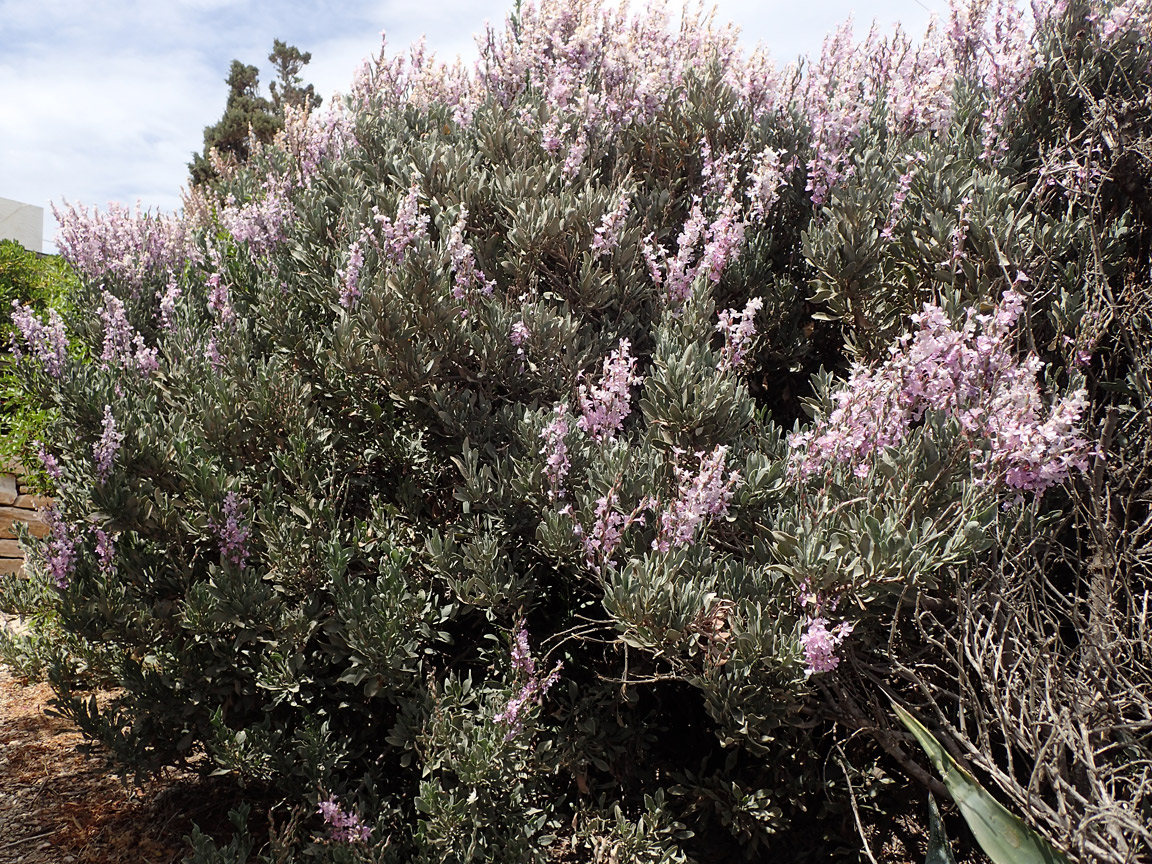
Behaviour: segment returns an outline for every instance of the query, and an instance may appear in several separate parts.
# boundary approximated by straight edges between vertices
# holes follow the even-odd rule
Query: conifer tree
[[[237,164],[246,164],[250,157],[251,139],[267,145],[283,126],[285,104],[312,110],[322,102],[311,84],[304,85],[298,73],[311,59],[311,52],[300,52],[298,48],[276,39],[269,57],[278,79],[270,84],[271,100],[260,94],[258,67],[233,60],[227,77],[228,95],[224,113],[220,120],[204,129],[204,150],[194,156],[189,168],[193,185],[199,185],[215,178],[216,173],[209,158],[209,152],[214,149],[223,157]]]

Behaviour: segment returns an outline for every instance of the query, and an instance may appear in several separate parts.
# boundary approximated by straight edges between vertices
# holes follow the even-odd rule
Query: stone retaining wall
[[[0,466],[0,573],[15,573],[23,569],[24,555],[14,530],[17,522],[27,524],[33,536],[42,537],[48,533],[48,527],[44,522],[39,511],[49,503],[50,499],[31,494],[22,481],[24,471],[21,465],[10,465]]]

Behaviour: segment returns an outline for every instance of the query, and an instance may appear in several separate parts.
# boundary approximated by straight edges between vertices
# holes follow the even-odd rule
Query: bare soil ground
[[[166,789],[128,790],[109,770],[104,757],[85,748],[82,736],[65,720],[45,714],[53,693],[47,684],[25,684],[14,677],[8,669],[0,665],[0,864],[173,864],[182,860],[187,848],[182,836],[190,828],[176,804],[182,784],[176,782]]]

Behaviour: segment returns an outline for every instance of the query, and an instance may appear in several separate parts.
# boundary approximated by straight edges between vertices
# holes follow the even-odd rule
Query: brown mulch
[[[186,815],[189,794],[195,786],[182,779],[165,784],[152,784],[148,789],[128,789],[110,770],[104,756],[85,747],[83,737],[65,720],[44,713],[53,695],[49,685],[23,683],[0,665],[0,864],[176,864],[189,851],[184,837],[191,827]]]

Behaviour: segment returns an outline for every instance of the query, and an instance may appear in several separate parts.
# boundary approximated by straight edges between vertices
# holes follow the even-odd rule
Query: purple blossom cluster
[[[789,436],[791,473],[802,478],[824,471],[834,463],[851,464],[858,477],[870,474],[869,457],[878,449],[899,445],[929,408],[957,420],[970,445],[974,468],[985,481],[998,480],[1015,489],[1038,494],[1066,478],[1073,469],[1086,470],[1091,447],[1077,427],[1087,402],[1083,390],[1061,397],[1049,411],[1042,400],[1037,379],[1041,361],[1032,354],[1018,361],[1010,335],[1024,304],[1020,295],[1009,289],[993,313],[985,316],[970,308],[961,327],[954,327],[940,308],[929,303],[913,320],[918,329],[889,348],[890,358],[874,369],[857,366],[835,400],[836,408],[810,430]],[[986,450],[977,445],[986,440]]]
[[[737,370],[743,366],[756,331],[755,326],[755,317],[764,304],[762,298],[756,297],[749,300],[742,312],[732,309],[724,310],[719,313],[716,329],[724,335],[725,342],[717,366],[718,371],[725,372]]]
[[[25,306],[14,300],[12,304],[12,323],[22,338],[31,356],[43,365],[45,371],[54,378],[60,378],[66,364],[68,340],[63,321],[54,309],[49,309],[47,322],[42,321],[29,306]],[[20,344],[13,333],[11,348],[14,357],[18,360],[24,357]]]
[[[355,140],[353,131],[354,123],[342,100],[332,100],[324,111],[309,111],[306,106],[295,106],[289,103],[284,104],[284,127],[278,142],[291,156],[298,172],[297,185],[307,187],[323,163],[338,158],[345,153]]]
[[[509,701],[506,707],[494,717],[495,721],[508,727],[504,737],[506,741],[511,740],[523,730],[526,709],[533,702],[539,703],[547,692],[559,678],[563,663],[559,661],[545,678],[541,679],[534,659],[531,655],[527,632],[523,620],[516,624],[511,652],[512,665],[515,676],[520,682],[520,689]]]
[[[654,502],[649,499],[642,500],[629,514],[618,509],[619,502],[616,490],[612,489],[597,500],[592,525],[586,530],[577,523],[575,533],[579,536],[585,553],[587,567],[600,571],[614,563],[613,559],[626,531],[634,525],[644,525],[646,521],[643,512],[654,507]],[[566,507],[561,512],[571,513],[570,508]]]
[[[725,70],[738,61],[735,29],[713,30],[707,21],[689,19],[679,32],[671,32],[666,9],[654,4],[635,16],[629,16],[627,9],[592,0],[577,3],[552,1],[522,7],[516,32],[510,26],[503,35],[489,31],[476,72],[479,93],[493,94],[506,106],[528,86],[538,91],[545,99],[545,115],[539,128],[543,147],[564,153],[566,173],[571,174],[581,162],[591,136],[611,138],[630,125],[648,123],[684,83],[688,75],[714,60]]]
[[[848,622],[842,622],[829,631],[826,617],[808,617],[804,632],[799,639],[804,652],[806,676],[831,671],[838,667],[840,659],[835,652],[839,647],[853,632],[853,625]]]
[[[726,268],[737,259],[745,239],[746,224],[741,218],[742,205],[735,199],[733,190],[730,186],[725,192],[716,216],[709,226],[702,258],[702,266],[706,271],[711,282],[715,283],[719,282]]]
[[[835,612],[840,598],[834,595],[830,597],[819,591],[813,591],[806,580],[800,587],[799,605],[807,610],[804,633],[800,636],[800,643],[804,651],[806,677],[819,673],[831,671],[838,667],[840,658],[834,653],[855,629],[852,623],[845,621],[828,630],[828,613]]]
[[[923,131],[939,132],[951,121],[953,113],[953,93],[956,71],[953,46],[933,18],[922,38],[914,46],[906,34],[896,32],[891,39],[891,59],[884,63],[889,72],[883,87],[889,131],[901,135],[910,135]]]
[[[622,231],[630,209],[630,198],[623,194],[614,209],[605,213],[595,231],[591,244],[591,251],[596,256],[605,256],[610,254],[618,245]]]
[[[163,292],[157,292],[157,298],[159,302],[159,323],[162,328],[169,331],[175,328],[176,305],[182,295],[182,291],[178,284],[177,280],[174,275],[169,281]]]
[[[157,347],[147,347],[142,335],[134,329],[128,320],[123,301],[108,291],[104,291],[100,315],[104,328],[101,361],[104,368],[118,368],[134,370],[147,377],[159,368]]]
[[[1033,0],[1030,16],[1013,0],[951,0],[946,26],[931,24],[921,40],[914,40],[899,29],[885,37],[874,27],[858,42],[849,23],[828,37],[820,54],[803,67],[793,64],[778,69],[762,49],[742,54],[734,27],[716,28],[711,17],[688,14],[675,28],[663,4],[652,4],[634,13],[608,0],[543,0],[523,5],[515,21],[508,20],[502,32],[491,27],[478,41],[480,55],[473,68],[436,62],[419,42],[406,55],[388,56],[385,44],[378,57],[365,65],[353,86],[353,104],[373,110],[407,104],[424,109],[435,103],[452,109],[456,123],[468,124],[477,106],[490,99],[508,109],[528,91],[541,100],[516,111],[517,120],[539,137],[541,148],[562,158],[564,177],[577,173],[593,143],[610,143],[630,128],[649,124],[683,89],[691,77],[716,71],[754,117],[793,114],[809,134],[812,153],[806,165],[807,188],[815,205],[825,204],[832,190],[852,174],[851,148],[881,102],[888,131],[901,140],[922,132],[939,133],[952,121],[954,88],[964,79],[981,87],[985,104],[982,120],[986,159],[998,156],[1004,145],[1000,133],[1038,64],[1034,25],[1061,13],[1066,0]],[[723,193],[725,173],[731,182],[745,162],[744,220],[733,209],[716,208],[713,261],[731,260],[726,247],[739,247],[744,221],[761,221],[774,203],[782,181],[799,165],[776,150],[706,154],[704,169],[728,166],[706,178],[709,197]],[[1113,6],[1099,23],[1106,42],[1123,32],[1152,33],[1152,14],[1144,0],[1126,0]],[[651,256],[667,267],[668,295],[683,296],[688,253],[704,233],[694,216],[688,220],[677,257]]]
[[[205,344],[204,355],[213,369],[217,369],[223,365],[225,359],[223,354],[220,349],[220,342],[215,334],[210,336]]]
[[[347,309],[354,307],[361,295],[359,288],[360,273],[364,262],[363,245],[372,240],[372,229],[366,226],[358,237],[350,244],[347,254],[347,260],[345,266],[337,271],[342,283],[340,298],[340,304]]]
[[[785,165],[781,165],[781,156],[783,151],[766,147],[753,161],[748,176],[745,194],[749,203],[749,220],[755,222],[763,220],[779,198],[779,191],[796,166],[795,160]]]
[[[476,263],[474,251],[464,240],[464,232],[468,217],[467,208],[461,207],[459,216],[449,235],[447,247],[453,279],[452,297],[460,302],[477,291],[486,296],[491,295],[496,285],[494,281],[488,280]]]
[[[45,473],[54,480],[58,480],[62,478],[63,474],[62,468],[54,455],[47,450],[43,442],[39,441],[34,442],[37,456],[44,468]]]
[[[544,457],[544,471],[549,483],[549,497],[551,501],[564,496],[563,483],[570,469],[570,461],[566,442],[566,438],[569,433],[567,404],[561,403],[555,406],[553,419],[545,426],[540,435],[544,445],[538,453]]]
[[[60,590],[67,589],[77,558],[78,537],[53,503],[42,511],[42,517],[50,532],[41,548],[47,574]]]
[[[520,112],[521,121],[538,133],[543,149],[563,155],[565,177],[577,173],[593,136],[611,139],[630,126],[649,123],[686,83],[689,76],[718,63],[722,75],[730,78],[758,116],[776,105],[775,74],[763,54],[747,65],[741,60],[735,27],[713,28],[710,18],[688,16],[679,28],[673,27],[663,4],[654,4],[632,16],[625,7],[600,0],[546,0],[521,6],[514,26],[510,20],[502,33],[491,28],[477,40],[481,55],[471,71],[459,63],[450,67],[427,56],[422,43],[412,47],[408,56],[387,57],[386,48],[362,69],[353,88],[353,100],[368,106],[411,104],[423,108],[435,102],[452,108],[457,123],[468,124],[477,106],[490,97],[506,109],[529,88],[544,99],[541,111]]]
[[[803,107],[811,127],[811,143],[813,154],[809,162],[807,188],[814,204],[821,205],[827,200],[830,189],[851,174],[849,159],[850,147],[865,124],[878,91],[877,75],[869,66],[871,60],[883,58],[887,52],[874,27],[860,46],[853,45],[850,21],[826,37],[821,55],[813,63],[803,96]]]
[[[441,104],[452,108],[454,122],[467,126],[477,105],[474,85],[467,71],[458,59],[451,67],[426,53],[426,41],[422,38],[409,47],[407,55],[388,56],[386,35],[378,55],[364,63],[355,75],[351,90],[352,100],[362,109],[375,110],[410,104],[422,109],[434,104]]]
[[[217,534],[222,555],[242,570],[245,566],[249,555],[250,526],[242,521],[241,509],[247,504],[236,492],[230,490],[224,498],[223,507],[223,522],[210,520],[209,525]]]
[[[96,540],[96,551],[99,562],[100,571],[107,576],[115,573],[115,543],[110,534],[102,528],[95,528],[93,533]]]
[[[208,289],[207,302],[208,309],[221,324],[227,325],[233,323],[236,317],[231,301],[231,294],[230,287],[219,272],[215,271],[209,275],[205,284]]]
[[[911,189],[911,185],[918,167],[924,160],[924,155],[921,151],[905,157],[905,172],[898,178],[897,187],[890,205],[889,217],[884,228],[881,233],[882,238],[889,241],[893,239],[894,230],[899,222],[905,202]]]
[[[598,442],[613,438],[630,412],[630,387],[641,384],[643,379],[635,374],[636,359],[630,355],[630,341],[622,338],[618,346],[603,362],[601,379],[597,384],[589,386],[580,384],[578,394],[581,416],[576,425]]]
[[[377,207],[373,208],[375,222],[379,225],[383,241],[378,248],[384,257],[396,264],[402,263],[408,248],[417,244],[420,240],[427,239],[430,216],[421,213],[419,202],[419,185],[413,184],[398,205],[395,221],[380,213]],[[461,218],[466,220],[466,210]]]
[[[1105,43],[1113,43],[1123,32],[1134,32],[1143,38],[1144,44],[1148,44],[1148,37],[1152,35],[1152,7],[1144,0],[1127,0],[1114,6],[1102,20],[1101,29],[1101,36]]]
[[[283,243],[286,238],[288,226],[293,218],[294,210],[290,197],[291,183],[290,177],[269,173],[262,184],[263,194],[243,204],[238,203],[233,195],[229,195],[220,211],[220,222],[238,243],[246,244],[251,253],[258,257],[266,256]]]
[[[93,281],[103,281],[112,278],[135,290],[139,290],[145,281],[157,274],[171,275],[182,271],[186,263],[200,259],[188,223],[182,218],[144,212],[138,202],[134,212],[122,205],[110,204],[106,213],[66,204],[62,210],[53,205],[53,212],[60,226],[55,242],[63,258],[84,277]]]
[[[370,839],[371,830],[368,826],[364,825],[355,811],[342,809],[334,794],[328,798],[319,802],[317,813],[321,815],[329,833],[329,840],[338,843],[350,843],[366,842]]]
[[[652,544],[654,549],[665,552],[674,546],[684,546],[691,543],[698,529],[708,520],[725,516],[734,493],[743,480],[738,472],[734,471],[723,477],[728,448],[720,445],[711,454],[697,453],[700,464],[695,476],[678,465],[675,469],[679,484],[678,497],[667,509],[660,513],[659,534]]]
[[[524,348],[531,336],[531,332],[523,320],[518,320],[512,324],[509,333],[509,341],[517,350],[517,354],[521,356],[525,353]]]
[[[879,99],[885,104],[888,130],[898,136],[941,131],[952,119],[954,89],[959,79],[969,79],[981,86],[988,102],[982,116],[986,160],[1000,154],[1005,145],[999,133],[1022,96],[1024,85],[1036,69],[1039,55],[1032,41],[1033,29],[1017,2],[1010,0],[955,0],[950,5],[949,27],[940,30],[934,22],[916,45],[900,30],[883,39],[873,26],[863,41],[854,44],[850,22],[829,36],[803,84],[802,109],[810,127],[813,153],[808,165],[808,188],[814,204],[825,204],[832,189],[853,173],[850,157],[852,145],[871,117],[873,104]],[[1052,4],[1049,0],[1037,0],[1033,17],[1039,19]]]
[[[98,483],[104,483],[109,477],[117,454],[124,440],[124,433],[118,430],[115,418],[109,405],[104,405],[102,432],[100,439],[94,444],[92,449]]]
[[[965,246],[970,225],[970,218],[967,210],[971,206],[972,200],[970,195],[966,195],[962,199],[957,209],[957,222],[950,234],[951,250],[951,261],[953,266],[966,257]]]
[[[706,273],[713,283],[720,281],[726,267],[737,258],[745,240],[746,224],[741,217],[742,205],[735,197],[734,187],[728,185],[718,206],[715,218],[710,223],[705,215],[699,198],[694,199],[692,208],[677,239],[677,254],[670,258],[664,246],[655,243],[653,234],[645,239],[642,249],[651,278],[658,288],[663,289],[666,302],[673,307],[678,307],[691,296],[693,282],[700,273]],[[698,259],[697,254],[701,242],[704,250]]]
[[[666,300],[671,306],[680,306],[691,294],[691,286],[699,266],[693,264],[696,254],[696,248],[706,229],[706,220],[697,197],[677,239],[677,254],[670,259],[664,246],[655,243],[654,235],[650,235],[645,239],[642,249],[651,278],[658,288],[663,288]]]
[[[983,113],[984,127],[984,159],[1006,151],[1008,141],[999,135],[1012,108],[1019,104],[1025,84],[1037,67],[1040,55],[1032,39],[1032,29],[1020,4],[1006,0],[992,0],[992,2],[954,3],[951,8],[950,37],[957,55],[960,71],[976,77],[988,95],[988,104]]]

